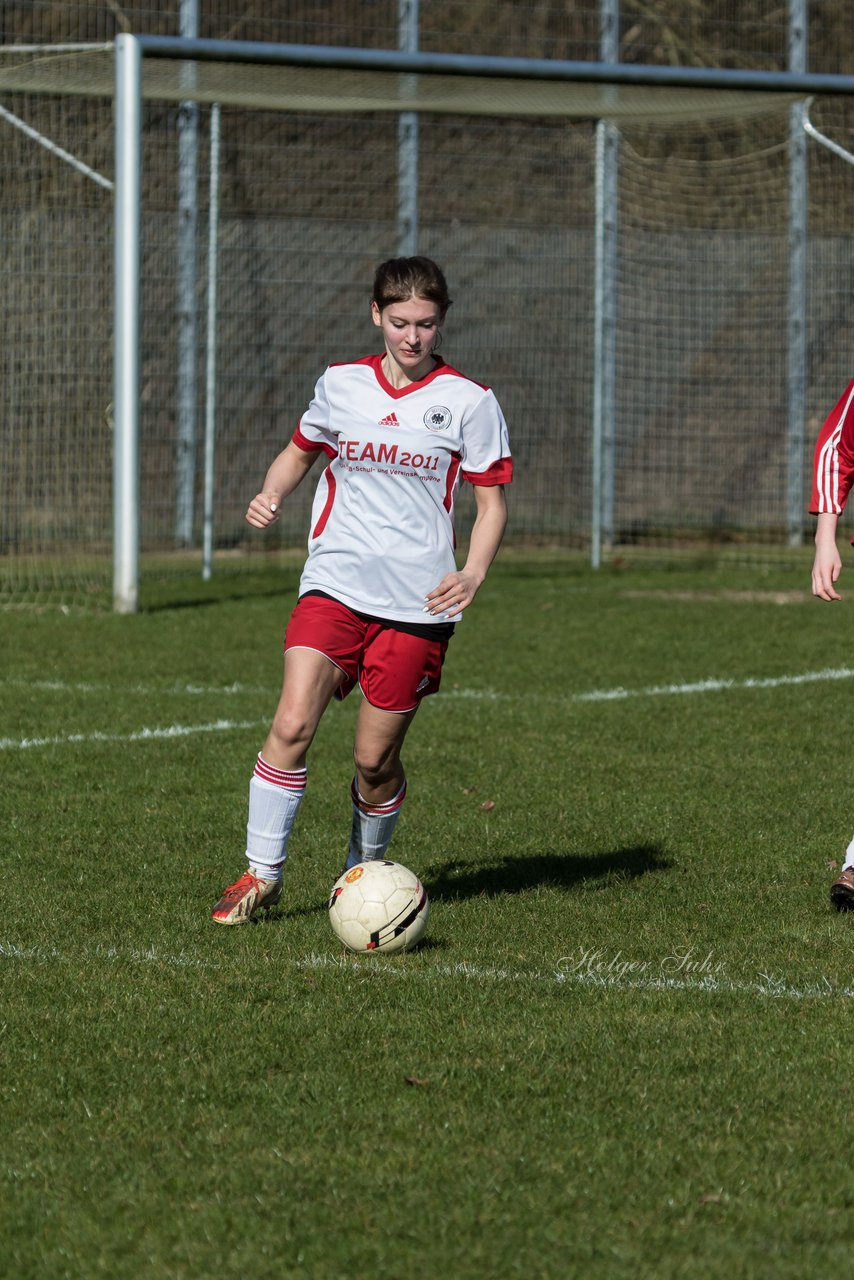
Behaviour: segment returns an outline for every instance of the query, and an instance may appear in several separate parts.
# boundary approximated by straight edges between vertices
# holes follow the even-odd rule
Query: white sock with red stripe
[[[353,803],[353,818],[347,864],[347,869],[361,862],[383,858],[389,846],[406,794],[406,783],[405,779],[397,794],[389,801],[378,805],[369,804],[359,793],[355,778],[351,787]]]
[[[252,873],[265,880],[280,879],[287,854],[288,839],[305,791],[307,772],[306,768],[292,771],[279,770],[268,764],[259,753],[250,783],[249,811],[246,853]]]

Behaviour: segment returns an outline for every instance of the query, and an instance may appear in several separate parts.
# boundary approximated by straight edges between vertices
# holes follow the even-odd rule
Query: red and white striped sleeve
[[[813,490],[809,509],[811,514],[842,513],[854,478],[854,379],[852,379],[824,423],[815,446],[813,466]]]

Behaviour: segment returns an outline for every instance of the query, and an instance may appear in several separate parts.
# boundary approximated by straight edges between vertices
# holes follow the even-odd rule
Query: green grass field
[[[596,575],[553,557],[505,554],[451,645],[442,694],[425,702],[408,740],[410,792],[392,851],[426,881],[433,910],[425,945],[409,955],[345,956],[329,927],[324,903],[346,848],[355,699],[330,709],[315,744],[281,907],[256,925],[226,931],[208,920],[219,891],[242,870],[248,779],[278,693],[281,636],[297,573],[254,580],[250,595],[233,579],[132,617],[37,608],[0,613],[0,834],[3,874],[0,931],[1,1275],[15,1280],[276,1277],[602,1278],[829,1277],[850,1266],[849,1058],[854,1000],[854,919],[831,912],[826,891],[854,825],[846,710],[854,688],[854,597],[830,608],[808,597],[808,571],[612,570]]]

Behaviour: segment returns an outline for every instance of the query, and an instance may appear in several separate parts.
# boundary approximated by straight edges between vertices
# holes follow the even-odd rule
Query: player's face
[[[402,375],[405,380],[416,381],[425,376],[433,367],[432,352],[438,337],[439,327],[442,317],[436,304],[428,300],[414,297],[402,302],[390,303],[381,312],[376,303],[372,303],[372,313],[374,324],[382,330],[391,372]]]

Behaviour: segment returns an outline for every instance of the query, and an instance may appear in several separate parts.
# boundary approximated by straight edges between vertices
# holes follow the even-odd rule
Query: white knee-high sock
[[[355,777],[351,787],[353,806],[353,815],[350,841],[346,867],[350,868],[361,862],[383,858],[389,846],[407,791],[405,779],[397,794],[390,801],[375,806],[364,800],[358,790]]]
[[[854,839],[853,837],[846,850],[843,866],[843,870],[854,866]]]
[[[252,873],[260,878],[268,880],[281,878],[283,864],[286,858],[288,841],[306,786],[307,769],[284,771],[270,766],[259,753],[250,783],[250,790],[246,853]]]

